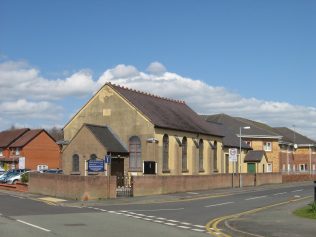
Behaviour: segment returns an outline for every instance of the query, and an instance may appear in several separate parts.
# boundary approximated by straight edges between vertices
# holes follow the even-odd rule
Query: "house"
[[[155,174],[160,175],[186,175],[209,174],[216,172],[216,168],[221,169],[221,161],[219,158],[221,154],[222,142],[223,135],[218,126],[210,124],[204,120],[182,101],[165,98],[139,91],[107,83],[84,105],[64,127],[64,140],[71,141],[84,124],[91,124],[109,127],[119,138],[122,143],[128,145],[129,158],[126,172],[131,175]],[[72,159],[71,153],[68,157],[63,155],[64,162],[68,163],[64,159]],[[81,161],[85,157],[78,157]]]
[[[17,168],[25,168],[35,170],[46,168],[60,168],[60,150],[54,139],[43,129],[33,129],[25,128],[23,129],[9,130],[0,132],[0,166],[5,170]]]
[[[237,137],[242,139],[246,143],[254,150],[261,151],[265,151],[267,159],[266,172],[280,172],[279,152],[280,154],[279,140],[283,137],[277,133],[270,127],[270,129],[267,129],[268,125],[261,124],[257,122],[250,120],[242,118],[237,117],[233,117],[225,114],[217,114],[215,115],[203,116],[208,122],[217,123],[222,125]],[[247,172],[248,167],[245,163],[242,167],[242,172]]]
[[[252,150],[248,152],[244,160],[244,161],[247,165],[247,173],[264,173],[267,171],[266,168],[268,164],[268,160],[266,154],[266,152],[262,150]]]
[[[105,167],[106,171],[113,175],[119,176],[123,176],[125,171],[128,167],[124,168],[124,160],[127,159],[129,154],[127,146],[119,139],[109,127],[105,126],[87,124],[83,124],[83,125],[72,139],[69,144],[63,151],[63,168],[64,174],[78,174],[76,175],[84,174],[87,169],[85,162],[85,160],[104,160],[104,154],[111,155],[111,166]],[[97,173],[89,172],[92,174],[99,174]],[[125,165],[129,165],[126,161]],[[66,158],[71,157],[71,160]],[[78,160],[80,156],[82,159]]]
[[[280,142],[280,165],[283,172],[307,172],[307,171],[315,173],[316,171],[316,142],[313,140],[291,129],[284,127],[275,127],[275,131],[281,135],[282,135],[282,139]]]

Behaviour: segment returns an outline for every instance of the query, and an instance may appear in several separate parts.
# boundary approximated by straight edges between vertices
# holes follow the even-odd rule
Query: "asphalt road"
[[[259,190],[243,190],[241,192],[234,190],[230,193],[223,195],[206,195],[201,192],[196,192],[180,194],[174,199],[162,202],[156,199],[151,204],[149,198],[143,204],[122,203],[120,200],[108,202],[88,203],[84,206],[77,205],[52,205],[25,197],[0,192],[0,237],[39,236],[87,236],[91,237],[96,236],[162,236],[204,236],[209,235],[206,230],[205,225],[215,218],[243,212],[250,210],[283,202],[290,200],[297,199],[313,195],[313,191],[312,184],[301,184],[292,186],[265,187]]]

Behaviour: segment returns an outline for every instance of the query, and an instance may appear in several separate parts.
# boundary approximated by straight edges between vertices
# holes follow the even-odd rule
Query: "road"
[[[113,205],[113,200],[109,206],[106,201],[85,206],[67,205],[48,205],[47,203],[21,196],[0,192],[0,236],[10,237],[29,236],[91,236],[150,236],[205,236],[209,234],[205,226],[213,219],[220,217],[243,212],[295,199],[299,199],[313,195],[313,191],[312,184],[300,184],[295,186],[287,186],[267,187],[257,190],[243,190],[242,192],[236,191],[222,195],[201,195],[201,192],[196,192],[179,194],[175,200],[164,202],[148,203],[148,200],[142,204],[126,204],[122,203],[118,199],[117,204]]]

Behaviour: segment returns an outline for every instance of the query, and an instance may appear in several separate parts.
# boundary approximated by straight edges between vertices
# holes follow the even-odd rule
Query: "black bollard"
[[[314,202],[316,202],[316,181],[314,181]]]

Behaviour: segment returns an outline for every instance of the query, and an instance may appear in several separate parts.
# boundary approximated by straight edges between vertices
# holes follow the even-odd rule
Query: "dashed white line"
[[[148,221],[152,221],[152,219],[148,218],[141,218],[144,220]]]
[[[173,222],[178,222],[180,221],[174,220],[168,220],[166,221]]]
[[[19,222],[32,227],[42,230],[48,232],[52,231],[51,230],[47,229],[44,228],[30,223],[20,220],[16,220]]]
[[[159,223],[163,223],[163,221],[159,220],[154,220],[154,222]]]
[[[182,210],[185,208],[174,208],[170,209],[150,209],[136,210],[127,210],[130,211],[135,211],[144,212],[148,212],[163,211],[173,211]]]
[[[207,207],[212,207],[225,205],[235,203],[233,202],[223,202],[225,203],[221,203],[204,206]]]
[[[195,192],[187,192],[187,194],[189,194],[196,195],[200,193]]]
[[[300,192],[304,190],[302,189],[298,190],[294,190],[290,192]]]
[[[191,223],[183,222],[182,222],[179,224],[186,225],[191,225]]]
[[[166,218],[158,217],[160,218],[156,218],[159,220],[166,220]]]
[[[282,195],[288,193],[286,192],[280,192],[282,193],[277,193],[273,194],[273,196]]]
[[[193,225],[196,227],[201,228],[205,228],[205,226],[199,225]]]
[[[185,229],[189,229],[191,227],[187,226],[177,226],[177,227]]]
[[[164,224],[172,226],[175,226],[177,224],[173,223],[169,223],[168,222],[164,223]]]
[[[191,230],[199,232],[204,232],[206,230],[198,229],[191,229]]]
[[[246,199],[244,200],[252,200],[262,198],[268,197],[265,195],[263,196],[258,196]]]

